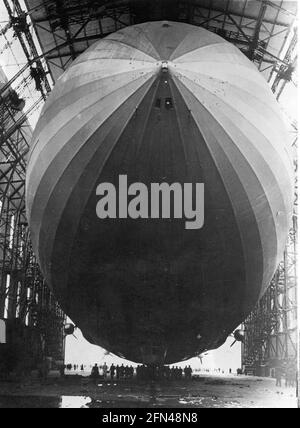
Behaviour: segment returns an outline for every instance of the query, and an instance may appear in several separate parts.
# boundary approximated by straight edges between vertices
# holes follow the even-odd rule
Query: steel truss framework
[[[64,349],[63,326],[65,321],[65,317],[54,297],[46,285],[41,275],[37,261],[32,251],[25,213],[24,188],[25,180],[25,156],[28,150],[28,140],[30,133],[22,131],[22,126],[18,125],[17,129],[11,133],[9,138],[3,139],[1,143],[0,203],[0,317],[8,320],[17,319],[23,325],[38,332],[44,354],[40,355],[41,359],[45,356],[52,357],[55,361],[64,359]],[[4,124],[8,122],[11,126],[18,122],[15,111],[7,104],[1,104],[0,123]],[[11,118],[6,122],[7,117]]]
[[[283,93],[287,83],[295,80],[294,74],[297,58],[295,51],[297,33],[293,26],[296,12],[295,7],[290,8],[290,2],[261,0],[220,1],[204,0],[24,0],[26,7],[21,5],[21,0],[3,0],[8,12],[9,20],[0,32],[0,38],[11,33],[18,39],[28,62],[11,80],[0,87],[1,106],[0,181],[1,210],[0,217],[0,318],[6,313],[14,317],[17,310],[23,321],[39,327],[44,334],[48,334],[48,326],[53,325],[50,342],[56,339],[61,345],[63,316],[53,297],[46,288],[30,246],[25,214],[24,191],[24,180],[29,139],[27,118],[43,103],[56,80],[77,56],[95,41],[126,26],[152,20],[170,20],[186,22],[203,27],[220,35],[240,48],[256,65],[268,81],[278,99]],[[243,348],[243,364],[253,368],[268,363],[296,358],[296,251],[297,219],[295,210],[292,228],[283,260],[267,292],[245,323],[246,338]],[[33,80],[39,97],[22,113],[12,109],[7,99],[7,90],[13,86],[18,95],[28,80]],[[295,122],[292,126],[295,146],[298,138]],[[8,49],[10,45],[9,39],[3,49]],[[7,282],[8,274],[10,279],[9,288]]]
[[[15,326],[16,336],[10,338],[14,344],[18,341],[31,338],[30,343],[35,342],[36,354],[27,350],[35,363],[41,362],[45,356],[50,357],[57,361],[64,359],[64,345],[63,328],[65,320],[65,316],[43,279],[40,272],[37,261],[32,251],[25,213],[25,184],[26,162],[32,132],[27,118],[41,106],[51,88],[46,71],[40,74],[40,85],[38,86],[32,71],[33,67],[37,69],[42,66],[41,59],[29,60],[37,55],[33,40],[30,33],[26,36],[26,43],[21,43],[28,61],[27,65],[8,82],[0,69],[0,318],[6,319],[9,326],[12,320]],[[17,13],[13,15],[9,4],[5,2],[10,18],[8,23],[0,36],[4,36],[11,28],[14,32],[14,37],[24,38]],[[38,90],[36,99],[26,103],[22,96],[25,87],[33,82]],[[7,42],[4,48],[10,48]],[[30,361],[28,367],[32,367]]]
[[[48,356],[57,361],[63,360],[64,348],[63,328],[65,320],[64,314],[41,276],[37,261],[32,251],[27,225],[24,221],[24,212],[16,208],[9,198],[5,198],[1,207],[0,250],[1,259],[0,264],[0,317],[8,320],[17,319],[24,326],[35,329],[39,334],[40,343],[45,353],[39,357]]]
[[[256,5],[255,11],[248,8],[249,1],[243,0],[238,1],[226,0],[220,2],[197,0],[98,0],[92,1],[88,0],[27,0],[28,14],[32,19],[41,43],[45,45],[44,54],[54,79],[81,53],[94,41],[126,26],[146,21],[165,19],[186,22],[206,28],[217,33],[229,41],[235,43],[251,60],[255,62],[261,71],[276,71],[280,66],[282,72],[291,66],[289,61],[281,58],[280,55],[291,28],[291,17],[296,11],[290,12],[283,7],[286,2],[282,1],[252,0]],[[277,44],[275,54],[273,47],[274,39]]]
[[[280,366],[284,367],[291,364],[296,371],[297,359],[297,308],[296,304],[297,298],[296,247],[297,235],[297,217],[295,213],[293,217],[293,226],[290,232],[283,259],[266,293],[261,299],[254,310],[244,323],[245,333],[245,341],[243,345],[243,354],[242,356],[244,369],[247,374],[274,374],[270,369]]]

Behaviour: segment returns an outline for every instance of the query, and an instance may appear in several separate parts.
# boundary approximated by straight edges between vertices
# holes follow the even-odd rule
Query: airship
[[[148,364],[169,364],[185,360],[221,346],[230,334],[248,315],[267,288],[282,257],[289,228],[293,202],[293,169],[288,136],[280,109],[266,81],[247,57],[234,46],[217,35],[202,28],[178,22],[158,21],[127,27],[98,41],[74,61],[57,82],[43,109],[33,135],[27,170],[26,189],[27,214],[33,247],[46,281],[65,311],[89,342],[134,362]],[[189,196],[197,198],[197,183],[202,185],[203,221],[201,227],[186,228],[186,217],[174,214],[175,189],[184,189],[187,184],[194,186]],[[148,205],[139,208],[137,187],[151,190],[153,184],[169,186],[170,216],[151,215],[151,196],[148,192]],[[129,215],[130,204],[135,199],[135,215]],[[114,196],[113,202],[108,198],[109,188]],[[178,203],[184,205],[184,194]]]

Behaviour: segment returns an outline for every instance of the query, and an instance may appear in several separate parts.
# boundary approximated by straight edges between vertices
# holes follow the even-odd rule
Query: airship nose
[[[167,73],[168,71],[169,66],[168,61],[162,61],[162,65],[161,66],[162,72]]]

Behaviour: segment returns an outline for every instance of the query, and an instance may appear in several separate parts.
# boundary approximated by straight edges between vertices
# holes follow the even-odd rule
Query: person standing
[[[99,378],[99,369],[97,364],[95,364],[92,369],[91,373],[91,377],[96,380]]]
[[[188,368],[186,365],[184,369],[185,379],[188,379],[189,377]]]
[[[105,361],[103,367],[102,365],[103,375],[103,379],[106,380],[107,378],[108,366],[107,366]]]
[[[116,368],[113,363],[110,368],[110,372],[111,380],[114,380],[115,372],[116,372]]]
[[[192,378],[193,371],[190,365],[189,365],[187,369],[188,369],[188,379],[191,380]]]

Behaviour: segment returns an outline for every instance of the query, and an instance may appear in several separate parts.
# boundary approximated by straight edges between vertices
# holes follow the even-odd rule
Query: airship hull
[[[46,280],[57,296],[64,310],[78,326],[89,341],[131,361],[147,363],[172,363],[193,357],[206,350],[219,347],[249,313],[270,282],[282,254],[288,230],[292,206],[292,171],[286,133],[278,107],[267,85],[251,63],[233,46],[208,31],[184,24],[157,22],[130,27],[114,34],[94,45],[74,63],[57,84],[43,111],[34,135],[27,176],[27,209],[33,244]],[[95,212],[99,199],[96,190],[99,183],[112,183],[117,189],[120,175],[126,175],[129,183],[143,182],[149,189],[152,183],[204,183],[204,225],[200,229],[186,230],[184,218],[115,218],[99,219]]]

